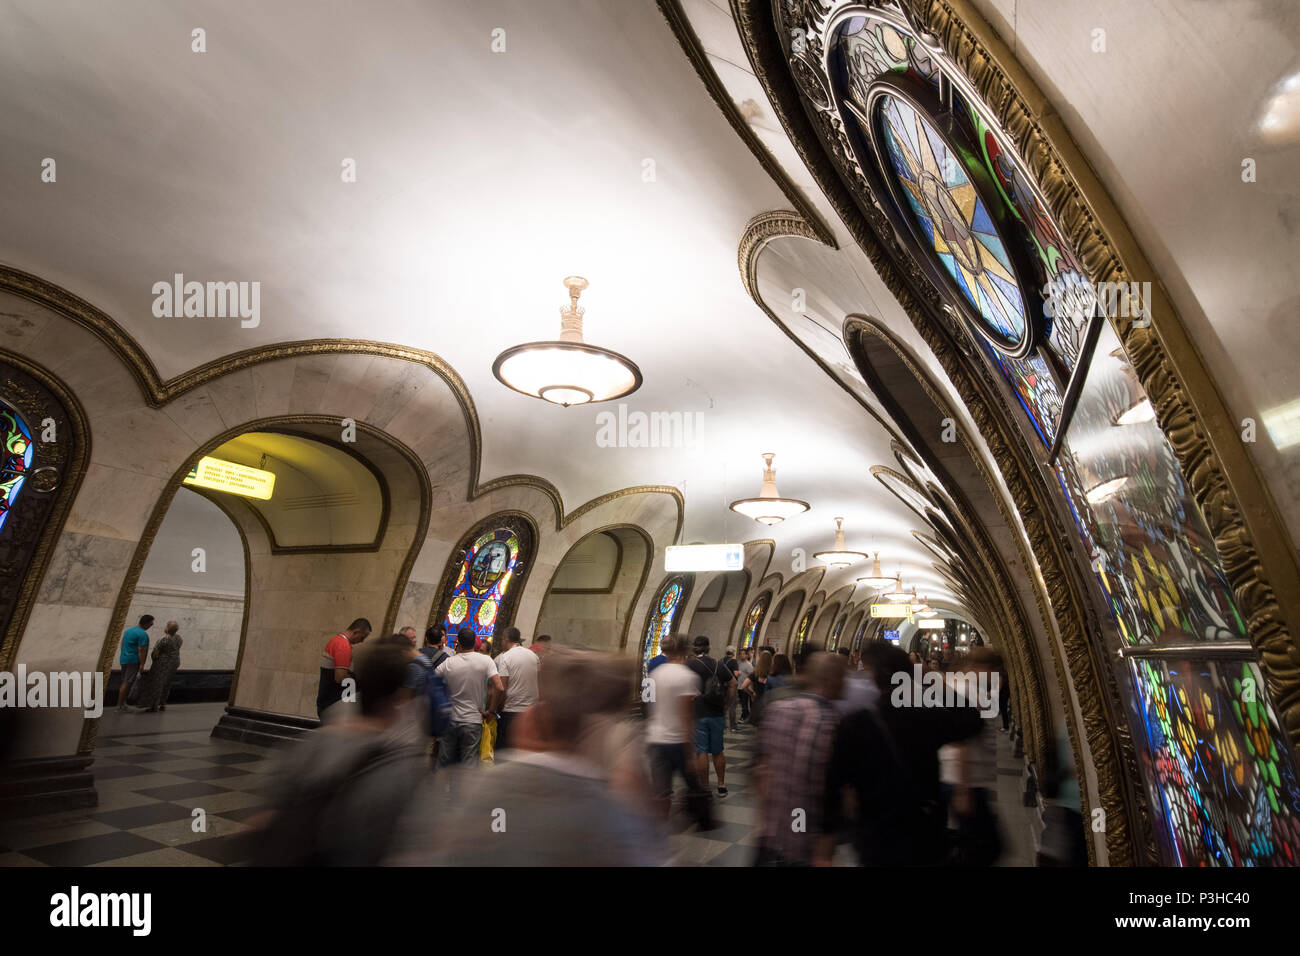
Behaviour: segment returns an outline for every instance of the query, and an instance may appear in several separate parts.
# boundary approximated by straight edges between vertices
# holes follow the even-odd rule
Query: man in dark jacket
[[[857,820],[847,821],[861,865],[886,866],[940,866],[946,858],[946,809],[941,796],[938,751],[942,746],[976,735],[981,728],[980,710],[974,706],[914,706],[911,684],[914,674],[906,654],[892,644],[874,641],[863,649],[863,663],[872,673],[881,694],[877,705],[843,717],[837,730],[827,777],[827,820],[842,821],[842,788],[850,788],[856,795]]]

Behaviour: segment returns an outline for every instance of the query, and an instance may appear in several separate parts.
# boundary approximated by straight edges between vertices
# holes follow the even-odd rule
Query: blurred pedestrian
[[[760,804],[760,821],[756,865],[787,866],[829,865],[835,848],[835,833],[825,815],[827,772],[839,716],[832,703],[838,699],[844,679],[845,661],[838,654],[816,653],[805,660],[805,677],[801,691],[791,698],[772,703],[766,708],[760,728],[756,778]]]
[[[471,627],[461,627],[457,634],[456,647],[457,653],[441,663],[435,672],[445,680],[453,702],[451,727],[439,740],[438,768],[450,765],[479,766],[484,723],[495,714],[504,695],[504,689],[495,663],[490,657],[475,650],[477,638]]]
[[[269,789],[270,815],[254,842],[255,863],[272,866],[372,866],[380,863],[391,848],[396,822],[409,804],[418,779],[427,776],[421,748],[399,739],[392,729],[401,718],[402,686],[410,657],[395,643],[381,643],[358,655],[355,671],[359,700],[359,717],[332,721],[283,752],[283,759]]]
[[[686,663],[691,644],[686,635],[674,634],[665,638],[660,646],[668,659],[654,673],[646,734],[653,791],[661,815],[666,818],[670,815],[674,777],[679,773],[687,784],[689,802],[691,795],[707,794],[698,779],[694,746],[695,711],[694,702],[702,685],[699,678]]]
[[[503,635],[506,649],[495,661],[504,691],[504,701],[498,720],[498,731],[497,748],[504,749],[514,746],[510,741],[510,729],[513,722],[536,703],[538,698],[538,675],[541,664],[540,658],[523,647],[521,633],[517,627],[509,627]]]
[[[693,642],[694,655],[687,664],[701,680],[701,691],[695,702],[695,745],[698,777],[702,786],[707,789],[709,781],[709,763],[711,758],[717,777],[717,794],[720,799],[729,795],[725,782],[726,762],[724,750],[724,717],[731,697],[735,692],[735,684],[731,671],[709,655],[710,643],[708,636],[698,635]]]

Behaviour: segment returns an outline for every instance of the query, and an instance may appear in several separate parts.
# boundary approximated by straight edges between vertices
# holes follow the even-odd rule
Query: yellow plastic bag
[[[483,722],[483,730],[480,743],[480,763],[492,766],[494,762],[494,753],[498,732],[497,719],[494,717]]]

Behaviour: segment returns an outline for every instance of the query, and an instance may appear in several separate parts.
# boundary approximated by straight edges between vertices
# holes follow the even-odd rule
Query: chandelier
[[[858,583],[874,589],[882,588],[894,583],[894,578],[883,575],[879,558],[879,552],[875,552],[871,575],[866,577],[858,578]]]
[[[730,503],[730,509],[766,525],[774,525],[785,519],[808,511],[811,507],[806,501],[780,497],[775,484],[773,463],[774,453],[762,453],[765,465],[763,481],[759,497],[738,500]]]
[[[566,407],[620,398],[633,392],[643,383],[639,367],[618,352],[583,343],[582,322],[584,311],[577,303],[581,293],[588,285],[586,278],[571,276],[564,279],[570,298],[569,306],[561,309],[561,331],[559,340],[526,343],[507,349],[498,356],[493,365],[493,375],[510,389]]]
[[[894,586],[894,590],[883,595],[883,599],[887,602],[901,602],[909,600],[912,596],[912,592],[904,590],[901,581],[901,575],[892,582]]]
[[[836,523],[836,530],[833,550],[814,553],[813,557],[824,562],[832,568],[838,568],[847,567],[868,557],[865,553],[847,550],[845,546],[845,537],[842,527],[843,518],[838,517],[834,519]]]

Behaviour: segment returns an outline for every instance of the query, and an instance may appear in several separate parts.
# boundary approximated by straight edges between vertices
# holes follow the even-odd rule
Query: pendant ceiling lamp
[[[859,583],[874,589],[882,588],[893,584],[895,579],[884,575],[882,571],[878,552],[874,552],[874,557],[871,575],[857,579]]]
[[[527,343],[515,346],[501,353],[493,363],[493,373],[498,380],[515,391],[566,407],[621,398],[633,392],[643,383],[639,367],[617,352],[584,343],[582,333],[583,309],[577,304],[581,293],[588,285],[586,278],[571,276],[563,280],[570,294],[570,306],[561,309],[561,332],[558,340]]]
[[[883,595],[884,600],[888,602],[903,602],[908,600],[912,597],[912,592],[904,590],[901,581],[901,575],[893,581],[894,588],[895,589]]]
[[[774,525],[788,518],[810,510],[809,503],[801,500],[780,497],[775,484],[773,463],[774,453],[763,453],[762,457],[765,464],[763,482],[759,497],[738,500],[730,503],[730,509],[766,525]]]
[[[848,567],[867,558],[865,553],[847,550],[845,544],[845,536],[842,528],[843,518],[838,517],[834,519],[836,523],[836,530],[833,550],[814,553],[813,558],[822,561],[832,568]]]

